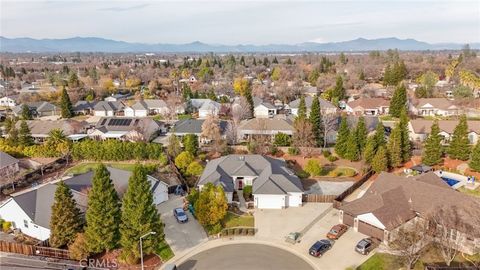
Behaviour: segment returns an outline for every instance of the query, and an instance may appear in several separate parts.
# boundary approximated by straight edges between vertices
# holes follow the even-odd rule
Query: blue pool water
[[[460,181],[452,179],[445,177],[441,177],[449,186],[453,186],[458,183],[460,182]]]

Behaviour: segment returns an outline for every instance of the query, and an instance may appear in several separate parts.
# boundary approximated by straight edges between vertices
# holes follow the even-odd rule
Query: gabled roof
[[[202,175],[199,180],[198,185],[203,185],[207,183],[212,183],[215,185],[223,185],[225,192],[233,192],[234,186],[232,176],[256,176],[253,182],[253,194],[286,194],[289,192],[303,192],[303,187],[299,178],[286,168],[286,163],[282,160],[274,159],[269,157],[258,155],[228,155],[213,160],[208,163]]]
[[[76,111],[80,111],[88,109],[93,109],[95,106],[96,102],[91,102],[83,100],[79,100],[81,101],[77,101],[73,107],[73,110]]]
[[[455,110],[459,108],[453,104],[455,103],[445,98],[419,98],[421,99],[415,100],[413,102],[416,108],[428,107],[430,105],[434,108],[446,110]]]
[[[409,120],[413,130],[416,134],[429,134],[431,130],[431,127],[433,123],[433,120],[416,119],[414,120]],[[449,134],[453,134],[454,128],[458,125],[459,121],[457,120],[439,120],[438,123],[440,130],[445,132]],[[473,132],[479,134],[480,134],[480,121],[467,121],[468,128],[469,132]]]
[[[269,109],[276,109],[276,107],[269,102],[266,102],[261,99],[257,97],[253,97],[254,104],[254,108],[255,108],[261,105],[264,106]]]
[[[201,134],[202,132],[202,126],[205,120],[206,119],[184,119],[176,122],[173,127],[171,132],[175,134]],[[221,120],[219,121],[220,129],[222,135],[225,131],[228,124],[228,122]]]
[[[356,100],[347,103],[347,104],[350,108],[354,109],[359,107],[365,109],[377,109],[381,107],[386,107],[390,106],[390,100],[389,100],[382,98],[363,98],[363,97]]]
[[[293,123],[290,119],[274,118],[254,118],[246,120],[241,122],[238,129],[243,132],[252,132],[260,134],[263,132],[266,134],[270,134],[272,132],[276,133],[277,132],[281,132],[291,134],[293,134],[294,130]]]
[[[94,109],[96,111],[119,111],[123,109],[125,107],[123,103],[119,101],[100,101],[95,104]]]
[[[327,109],[336,109],[337,107],[331,103],[319,97],[318,97],[320,104],[320,106],[322,110]],[[305,99],[305,103],[307,108],[311,108],[312,103],[313,101],[313,97],[309,96],[306,96]],[[296,99],[288,104],[290,108],[298,108],[300,103],[300,99]]]
[[[155,109],[168,107],[165,101],[160,99],[146,99],[137,102],[131,106],[132,109],[136,110]]]
[[[37,102],[25,103],[30,109],[30,110],[34,110],[40,113],[43,112],[48,112],[60,110],[55,105],[48,102],[42,101]],[[12,111],[16,114],[17,114],[21,113],[23,105],[24,104],[22,104],[13,108]]]
[[[47,137],[50,131],[54,129],[61,129],[66,136],[78,133],[83,133],[86,123],[84,122],[80,122],[75,120],[67,119],[62,119],[58,120],[25,120],[31,132],[32,136],[37,137]],[[17,129],[19,129],[22,121],[18,121],[16,124]]]
[[[4,152],[0,151],[0,169],[11,165],[19,162],[19,160],[11,156]]]

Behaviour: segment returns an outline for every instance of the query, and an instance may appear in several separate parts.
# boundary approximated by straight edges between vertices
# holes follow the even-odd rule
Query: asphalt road
[[[177,268],[180,270],[222,270],[226,269],[231,270],[312,270],[313,268],[301,258],[283,249],[265,245],[257,244],[233,244],[214,248],[201,252],[193,256],[188,259]]]

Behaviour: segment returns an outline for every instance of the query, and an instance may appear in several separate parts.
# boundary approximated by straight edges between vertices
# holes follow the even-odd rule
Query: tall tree
[[[73,117],[73,107],[66,89],[67,88],[63,87],[61,95],[61,99],[60,103],[61,109],[61,114],[62,118],[69,118]]]
[[[32,120],[33,118],[32,113],[28,105],[24,104],[23,104],[21,108],[22,108],[21,115],[23,120]]]
[[[350,132],[346,143],[346,147],[344,157],[349,160],[351,161],[355,161],[359,160],[360,156],[360,152],[358,147],[358,143],[356,135],[356,132]]]
[[[99,253],[106,250],[109,251],[116,248],[120,239],[119,226],[121,220],[120,203],[118,195],[110,178],[110,174],[105,165],[101,164],[95,168],[92,183],[92,187],[88,194],[88,207],[86,213],[86,224],[85,235],[88,251],[94,253]]]
[[[462,115],[459,122],[455,128],[453,134],[448,151],[449,156],[454,159],[464,160],[468,160],[470,155],[471,150],[470,148],[468,136],[468,127],[466,115]]]
[[[314,134],[317,147],[319,147],[323,146],[323,128],[321,110],[319,99],[315,94],[312,104],[309,119],[312,124],[312,129]]]
[[[402,144],[401,137],[401,130],[399,125],[397,124],[395,128],[392,131],[389,138],[387,146],[388,153],[390,166],[393,167],[399,167],[402,163],[402,153],[401,142]]]
[[[139,250],[139,241],[141,236],[152,231],[156,233],[143,239],[143,252],[145,255],[152,254],[157,248],[163,237],[163,226],[156,208],[153,202],[153,196],[150,183],[147,178],[147,174],[142,166],[138,164],[135,167],[129,180],[128,187],[122,201],[122,208],[120,230],[120,243],[122,248],[121,259],[125,262],[131,264],[136,263],[140,257]]]
[[[208,227],[212,227],[220,223],[223,219],[227,213],[228,206],[224,191],[221,185],[215,186],[211,183],[207,183],[201,190],[198,198],[195,202],[194,206],[196,213],[197,218],[200,224]]]
[[[175,157],[182,151],[178,137],[174,134],[172,134],[168,139],[167,153],[170,157],[174,158]]]
[[[391,115],[394,117],[400,117],[401,112],[406,109],[407,101],[407,92],[404,84],[402,83],[397,86],[397,87],[390,102],[389,113]]]
[[[343,85],[343,79],[339,74],[336,79],[336,83],[332,93],[332,100],[334,99],[338,101],[343,100],[345,97],[345,89]]]
[[[343,116],[342,115],[340,125],[338,130],[336,142],[335,147],[335,151],[340,157],[344,158],[347,148],[347,143],[350,133],[347,121],[347,117]]]
[[[367,139],[365,147],[363,154],[363,157],[365,161],[367,164],[371,164],[372,161],[376,153],[376,143],[373,135],[369,137],[367,137]]]
[[[11,146],[17,146],[19,143],[19,139],[18,141],[19,136],[19,132],[15,125],[15,123],[9,130],[7,140],[7,144]]]
[[[295,147],[299,147],[306,148],[307,152],[309,149],[315,145],[315,139],[312,128],[312,124],[306,119],[297,119],[294,123],[294,131],[292,140]]]
[[[385,129],[382,123],[383,122],[379,122],[376,127],[376,130],[374,136],[375,146],[375,150],[376,150],[381,146],[385,146],[386,143],[385,138]]]
[[[22,146],[28,146],[33,145],[34,142],[32,136],[31,137],[31,132],[26,121],[22,120],[20,126],[19,134],[18,139],[18,144]]]
[[[387,152],[384,146],[380,146],[377,151],[375,155],[372,160],[371,165],[373,170],[377,173],[379,173],[383,171],[387,171],[388,167],[388,159]]]
[[[398,124],[400,129],[401,143],[402,157],[402,161],[405,162],[409,161],[411,157],[411,149],[408,126],[409,120],[406,109],[403,109],[400,114],[400,120]]]
[[[356,135],[356,138],[360,155],[362,155],[365,149],[366,144],[367,142],[367,138],[368,132],[366,126],[364,117],[360,117],[357,124],[355,131]]]
[[[307,111],[306,105],[305,102],[305,97],[302,95],[300,98],[300,100],[297,114],[297,118],[302,119],[306,119]]]
[[[476,145],[473,149],[471,156],[470,162],[469,163],[469,167],[474,171],[480,172],[480,140],[479,140]]]
[[[438,122],[436,119],[431,126],[431,131],[427,138],[425,142],[425,146],[424,151],[422,157],[422,163],[430,166],[438,164],[442,161],[442,147],[441,143],[442,137],[441,138]]]
[[[186,134],[183,139],[183,143],[185,151],[189,152],[193,155],[195,156],[197,154],[198,150],[198,136],[195,134]]]
[[[55,192],[50,221],[50,235],[49,242],[52,247],[58,248],[73,243],[77,234],[81,231],[82,225],[82,221],[80,215],[80,211],[77,207],[70,188],[61,180],[58,184]]]

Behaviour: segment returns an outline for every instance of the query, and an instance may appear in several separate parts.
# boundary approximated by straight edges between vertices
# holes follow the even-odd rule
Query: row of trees
[[[83,259],[90,255],[121,248],[120,260],[129,264],[135,264],[140,257],[138,245],[141,236],[152,231],[157,233],[143,240],[143,250],[145,255],[154,253],[163,239],[163,226],[156,208],[153,202],[153,197],[150,184],[145,171],[141,165],[136,165],[129,180],[128,187],[121,202],[114,187],[108,171],[102,163],[95,169],[91,189],[88,194],[88,205],[84,220],[77,206],[70,189],[63,181],[57,184],[50,223],[51,232],[50,239],[51,246],[56,247],[68,246],[74,259]]]
[[[113,140],[98,141],[87,139],[73,144],[71,154],[74,159],[81,160],[108,161],[135,160],[147,160],[145,159],[155,160],[160,159],[164,155],[163,148],[161,144],[141,142],[133,142]]]

